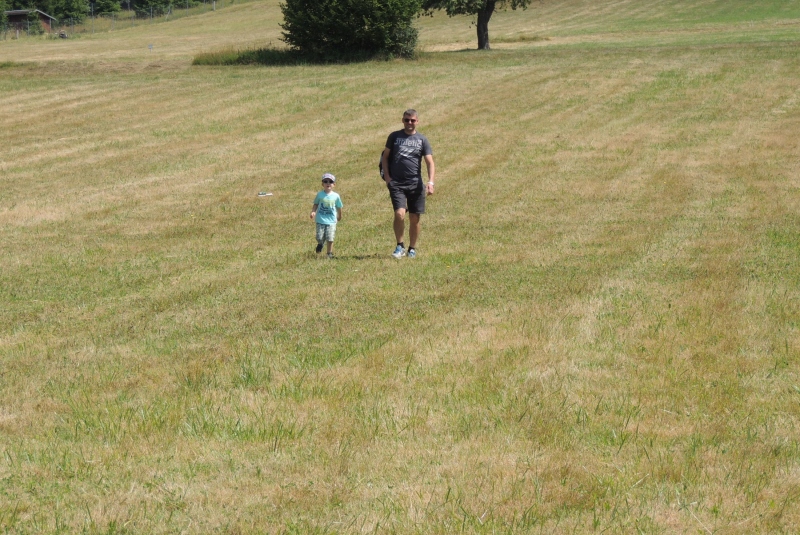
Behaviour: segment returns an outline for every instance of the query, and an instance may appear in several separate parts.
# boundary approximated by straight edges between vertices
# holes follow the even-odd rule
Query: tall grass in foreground
[[[800,523],[798,326],[800,231],[797,160],[800,119],[797,42],[697,44],[686,35],[668,45],[631,47],[571,44],[477,53],[426,54],[419,61],[288,68],[207,68],[59,75],[37,65],[7,66],[0,78],[0,371],[0,527],[11,533],[241,533],[794,532]],[[434,145],[438,176],[416,261],[393,261],[389,203],[375,171],[377,154],[406,107],[420,109],[422,127]],[[334,262],[316,258],[308,209],[323,171],[334,171],[345,205]]]

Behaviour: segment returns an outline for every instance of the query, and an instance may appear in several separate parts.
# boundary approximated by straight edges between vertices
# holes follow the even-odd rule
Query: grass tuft
[[[255,48],[246,50],[232,49],[201,53],[194,57],[191,65],[204,66],[260,65],[267,66],[295,66],[308,64],[309,62],[296,53],[290,50],[270,48]]]

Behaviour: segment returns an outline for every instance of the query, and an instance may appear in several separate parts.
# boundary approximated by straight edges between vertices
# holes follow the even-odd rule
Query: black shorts
[[[398,187],[394,185],[394,181],[390,182],[387,187],[389,191],[394,211],[401,209],[405,209],[408,213],[417,214],[423,214],[425,211],[425,204],[427,192],[422,180],[420,179],[416,186],[407,187],[403,186]]]

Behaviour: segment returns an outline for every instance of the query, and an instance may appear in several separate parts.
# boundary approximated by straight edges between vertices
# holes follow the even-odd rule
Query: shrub
[[[109,14],[118,12],[121,10],[120,1],[118,0],[94,0],[94,14],[97,15]]]
[[[313,61],[349,61],[373,58],[412,57],[416,45],[418,33],[411,22],[420,10],[421,0],[286,0],[280,5],[284,16],[283,39],[292,50]]]
[[[41,35],[46,33],[37,13],[34,11],[29,14],[27,18],[28,19],[27,30],[27,35]]]

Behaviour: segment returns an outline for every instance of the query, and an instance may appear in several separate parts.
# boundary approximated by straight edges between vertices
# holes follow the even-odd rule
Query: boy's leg
[[[332,225],[328,225],[326,229],[326,233],[325,238],[327,242],[327,252],[329,256],[332,254],[333,245],[334,237],[335,239],[336,225],[334,224]]]
[[[323,245],[325,241],[325,230],[324,225],[317,223],[316,226],[316,237],[317,245],[315,251],[316,253],[320,253],[322,251]]]

